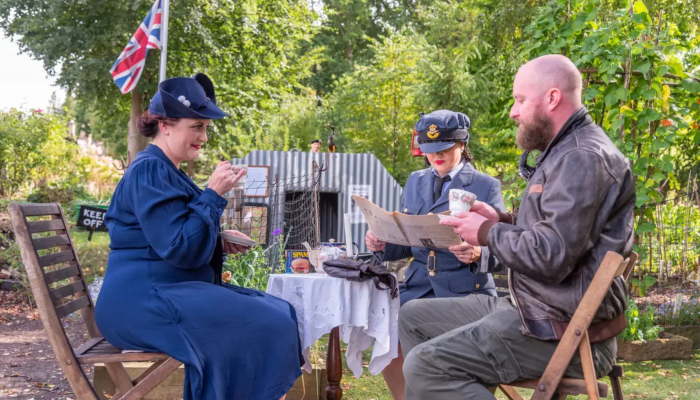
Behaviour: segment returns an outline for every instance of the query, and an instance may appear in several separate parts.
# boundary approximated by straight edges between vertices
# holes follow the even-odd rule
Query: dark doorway
[[[320,193],[319,217],[320,229],[320,236],[321,242],[327,242],[331,239],[335,239],[336,243],[340,241],[340,233],[338,227],[338,193]]]
[[[287,241],[286,249],[303,249],[302,243],[307,242],[312,246],[316,246],[315,240],[315,223],[314,200],[313,191],[301,191],[297,192],[287,192],[285,196],[284,213],[284,234]]]
[[[286,249],[303,249],[302,243],[306,241],[313,246],[317,245],[314,240],[315,236],[315,211],[312,191],[301,191],[297,192],[287,192],[285,197],[284,214],[284,233],[287,239]],[[319,193],[319,233],[321,242],[327,242],[331,239],[340,240],[340,232],[338,228],[338,222],[339,206],[338,201],[339,197],[338,193]]]

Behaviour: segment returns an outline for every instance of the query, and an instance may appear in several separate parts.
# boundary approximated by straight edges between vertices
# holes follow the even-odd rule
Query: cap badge
[[[434,124],[433,124],[429,126],[429,131],[428,129],[427,135],[429,139],[436,139],[440,134],[441,133],[437,130],[437,126]]]

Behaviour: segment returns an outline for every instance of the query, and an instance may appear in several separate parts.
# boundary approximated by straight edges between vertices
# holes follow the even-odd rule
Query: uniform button
[[[407,213],[408,212],[408,208],[404,208],[404,213]]]
[[[481,284],[477,284],[475,285],[476,289],[479,289],[480,285]]]

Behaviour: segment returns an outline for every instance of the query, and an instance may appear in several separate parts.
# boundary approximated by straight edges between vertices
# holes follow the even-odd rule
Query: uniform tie
[[[434,186],[433,203],[435,204],[442,194],[443,188],[445,183],[450,181],[451,179],[450,175],[446,175],[443,177],[435,176]]]

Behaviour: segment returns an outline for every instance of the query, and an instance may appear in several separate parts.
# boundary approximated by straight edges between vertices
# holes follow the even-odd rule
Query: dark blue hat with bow
[[[420,149],[422,153],[434,153],[446,150],[452,147],[457,142],[461,142],[468,143],[469,137],[468,129],[470,126],[470,118],[463,113],[446,110],[438,110],[422,116],[415,125],[415,131],[419,134],[418,141],[420,145]]]
[[[193,78],[182,77],[173,78],[162,81],[158,86],[158,90],[151,100],[148,111],[152,114],[170,118],[213,119],[221,119],[227,115],[216,104],[214,85],[208,76],[202,73],[197,73]]]

